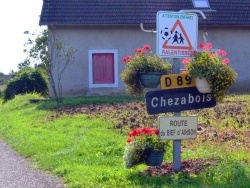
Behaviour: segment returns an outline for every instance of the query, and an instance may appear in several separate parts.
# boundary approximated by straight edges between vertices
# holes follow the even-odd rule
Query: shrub
[[[41,71],[28,67],[30,68],[26,68],[22,69],[13,75],[13,78],[7,83],[6,88],[4,91],[4,101],[10,100],[14,98],[16,96],[15,95],[35,92],[40,94],[43,96],[48,96],[48,79]]]

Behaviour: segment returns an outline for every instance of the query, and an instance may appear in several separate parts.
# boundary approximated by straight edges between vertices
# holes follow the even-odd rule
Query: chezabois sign
[[[178,111],[197,109],[212,107],[216,105],[216,100],[213,98],[211,93],[208,93],[204,94],[199,92],[196,88],[197,87],[192,87],[188,88],[182,88],[170,90],[160,90],[147,92],[145,95],[146,101],[146,106],[148,114],[156,114],[170,112],[180,112]]]

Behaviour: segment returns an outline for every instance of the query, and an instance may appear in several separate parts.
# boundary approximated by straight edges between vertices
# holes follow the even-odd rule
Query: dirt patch
[[[218,160],[212,159],[188,159],[190,160],[185,160],[181,161],[181,172],[185,174],[199,174],[203,169],[213,165],[216,165],[217,161]],[[163,163],[161,166],[149,167],[141,173],[151,176],[170,176],[175,174],[176,173],[173,169],[173,163]]]
[[[215,145],[226,148],[230,148],[231,152],[236,152],[239,147],[248,148],[250,153],[250,115],[248,103],[244,101],[239,103],[228,102],[222,103],[211,109],[203,109],[190,111],[191,114],[195,114],[199,117],[206,118],[205,122],[199,122],[197,131],[198,137],[194,140],[183,140],[182,145],[183,152],[185,149],[194,150],[201,144],[206,143],[210,145]],[[146,126],[157,127],[157,119],[160,114],[150,116],[146,111],[145,102],[139,101],[138,102],[103,104],[89,104],[71,107],[62,107],[55,109],[56,115],[51,117],[53,119],[65,114],[72,116],[76,114],[85,114],[90,118],[98,117],[110,121],[114,129],[120,129],[120,133],[125,133],[132,128]],[[186,173],[192,173],[196,174],[200,172],[205,168],[216,163],[216,160],[210,159],[191,159],[189,160],[183,160],[181,163],[182,168],[181,172]],[[172,175],[175,173],[172,167],[172,163],[166,163],[156,167],[150,167],[143,172],[144,173],[153,176]],[[215,125],[220,123],[225,120],[223,129]],[[234,126],[229,126],[227,122],[235,122]],[[237,128],[241,128],[245,127],[244,131]],[[161,114],[162,115],[173,115],[170,113],[168,114]]]

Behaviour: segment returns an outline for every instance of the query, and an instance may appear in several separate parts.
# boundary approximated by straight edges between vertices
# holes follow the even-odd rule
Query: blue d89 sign
[[[183,88],[168,90],[164,90],[152,91],[148,92],[145,94],[146,102],[146,106],[148,114],[156,114],[170,112],[179,112],[179,111],[196,109],[207,108],[212,107],[216,105],[216,100],[213,98],[211,93],[208,93],[204,94],[199,92],[196,87],[191,87],[189,88]]]

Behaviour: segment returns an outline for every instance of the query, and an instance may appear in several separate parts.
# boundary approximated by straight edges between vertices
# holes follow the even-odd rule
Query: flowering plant
[[[137,48],[134,50],[135,52],[133,56],[128,55],[123,58],[123,62],[127,64],[125,68],[121,74],[121,78],[123,82],[124,82],[128,93],[133,94],[131,95],[137,96],[141,95],[144,90],[144,88],[141,83],[139,79],[139,76],[140,72],[160,72],[164,74],[169,74],[171,71],[171,64],[168,62],[159,57],[151,51],[151,47],[145,44],[143,48]]]
[[[127,139],[127,143],[125,147],[124,158],[125,163],[125,167],[129,168],[136,165],[144,162],[144,158],[147,150],[151,149],[154,150],[164,150],[164,152],[167,146],[167,142],[160,140],[158,136],[159,132],[160,131],[156,128],[145,127],[141,128],[136,128],[130,131],[129,134],[129,138]]]
[[[226,56],[226,52],[225,51],[220,49],[215,52],[211,52],[212,44],[213,43],[200,43],[199,46],[202,50],[200,51],[195,52],[192,58],[186,58],[182,60],[187,72],[189,73],[192,78],[206,78],[208,83],[210,84],[211,92],[216,99],[218,101],[222,101],[225,96],[227,91],[230,87],[235,81],[237,75],[235,71],[228,65],[229,61],[230,60],[224,56]]]

